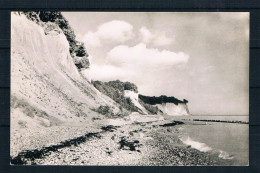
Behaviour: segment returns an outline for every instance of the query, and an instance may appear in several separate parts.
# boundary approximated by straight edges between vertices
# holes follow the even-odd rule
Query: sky
[[[245,12],[199,12],[195,13],[171,12],[62,12],[64,16],[75,31],[77,40],[84,42],[86,48],[91,62],[90,68],[92,80],[99,80],[104,81],[117,80],[133,82],[137,85],[140,94],[151,96],[158,96],[162,95],[173,96],[179,99],[187,99],[191,114],[208,115],[249,115],[249,13]]]

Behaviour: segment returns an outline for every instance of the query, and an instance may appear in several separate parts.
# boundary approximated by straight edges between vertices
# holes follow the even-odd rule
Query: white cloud
[[[103,24],[99,26],[96,32],[90,32],[90,31],[83,36],[83,42],[84,42],[86,46],[97,47],[101,46],[102,39],[103,40],[107,40],[112,41],[116,43],[122,43],[133,38],[134,35],[133,30],[133,26],[130,24],[124,21],[116,20],[114,20]]]
[[[116,20],[115,20],[105,23],[98,27],[97,35],[102,38],[105,39],[107,39],[119,42],[124,42],[132,38],[133,36],[133,26],[130,24],[124,21]]]
[[[77,32],[76,34],[75,32],[76,38],[76,40],[81,41],[82,41],[83,35],[81,33]]]
[[[101,43],[99,38],[96,34],[92,32],[89,32],[85,34],[82,41],[84,42],[86,46],[94,47],[98,47],[101,46]]]
[[[140,34],[142,41],[142,42],[146,43],[150,42],[153,37],[152,33],[145,27],[143,27],[139,29]]]
[[[119,67],[116,67],[112,65],[101,65],[93,64],[90,69],[91,71],[91,77],[96,80],[105,80],[103,81],[109,80],[122,79],[126,79],[130,77],[135,75],[135,71],[131,70],[127,70],[123,68]]]
[[[167,37],[165,32],[157,32],[153,33],[150,31],[145,27],[141,27],[139,30],[139,34],[142,42],[146,43],[146,44],[150,43],[156,46],[161,46],[170,45],[172,43],[173,39],[168,37]]]
[[[133,47],[129,47],[125,45],[123,45],[117,46],[107,53],[107,59],[109,62],[114,64],[118,66],[131,65],[152,66],[170,66],[179,64],[186,63],[188,62],[189,56],[183,52],[179,52],[177,53],[166,50],[160,50],[152,48],[147,48],[145,44],[141,43]]]
[[[167,38],[165,34],[159,34],[153,42],[155,46],[161,46],[170,45],[172,43],[172,39],[168,38]]]
[[[117,46],[107,53],[106,60],[101,64],[92,64],[91,69],[91,75],[94,80],[101,80],[106,81],[119,79],[125,81],[131,81],[138,85],[143,85],[148,83],[152,84],[155,80],[161,79],[165,74],[172,73],[176,70],[178,65],[184,65],[188,62],[189,56],[181,51],[177,53],[166,50],[160,50],[151,48],[147,48],[143,42],[138,45],[131,47],[124,45]]]

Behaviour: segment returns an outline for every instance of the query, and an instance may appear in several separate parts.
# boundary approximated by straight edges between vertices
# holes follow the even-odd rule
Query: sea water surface
[[[178,118],[183,119],[192,119],[207,120],[214,120],[229,121],[236,121],[249,122],[249,116],[243,116],[239,115],[239,116],[232,115],[224,116],[225,115],[220,116],[210,115],[212,116],[198,115],[192,115],[190,116],[181,116]]]
[[[214,122],[195,122],[193,123],[187,123],[179,127],[179,129],[182,133],[181,132],[180,138],[184,144],[189,145],[194,148],[203,152],[210,152],[217,153],[220,158],[230,160],[231,158],[234,162],[234,165],[249,165],[249,125],[247,124],[232,123]],[[231,121],[229,120],[235,121],[239,121],[248,122],[248,116],[192,116],[192,118],[197,119],[224,120]],[[183,119],[187,119],[188,115],[184,117],[176,117],[172,118],[180,120]]]

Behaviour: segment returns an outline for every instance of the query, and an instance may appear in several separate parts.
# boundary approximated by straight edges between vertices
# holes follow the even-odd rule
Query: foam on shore
[[[207,152],[212,150],[213,149],[204,143],[201,143],[193,140],[189,137],[183,138],[184,137],[180,138],[183,143],[187,145],[190,145],[192,149],[193,148],[194,148],[202,152]]]
[[[204,143],[198,142],[193,140],[189,137],[183,138],[185,137],[182,137],[180,138],[182,142],[186,145],[192,146],[190,147],[198,150],[202,152],[206,152],[214,150],[206,144]],[[218,151],[219,153],[218,157],[222,159],[227,159],[229,160],[234,158],[233,156],[228,154],[227,152],[220,150]]]
[[[229,159],[227,160],[232,159],[235,157],[229,155],[227,152],[221,150],[219,151],[220,153],[218,157],[224,159]]]

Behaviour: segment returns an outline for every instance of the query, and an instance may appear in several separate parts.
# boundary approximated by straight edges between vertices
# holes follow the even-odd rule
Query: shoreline
[[[61,142],[61,145],[55,145],[43,148],[39,150],[29,150],[21,152],[17,156],[12,158],[11,164],[17,165],[21,164],[30,165],[101,165],[150,166],[214,166],[234,165],[233,160],[220,159],[216,153],[206,152],[202,152],[184,144],[180,139],[181,131],[178,129],[184,125],[179,121],[172,121],[166,120],[164,121],[160,121],[140,123],[127,124],[120,126],[114,126],[110,125],[102,127],[100,132],[96,133],[92,137],[88,138],[86,133],[82,136]]]

